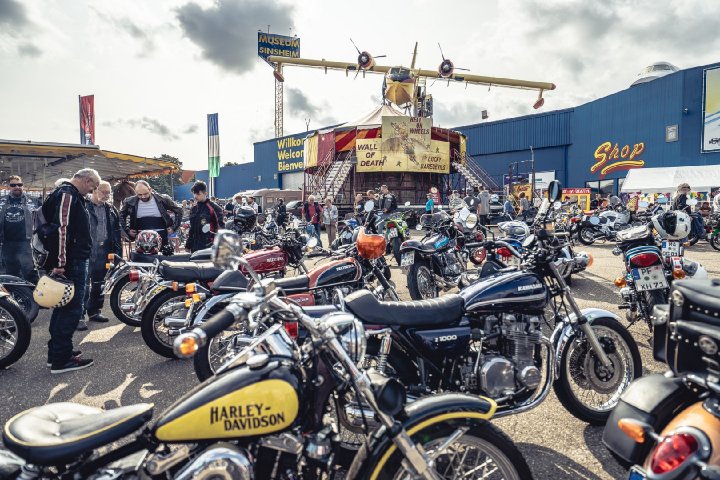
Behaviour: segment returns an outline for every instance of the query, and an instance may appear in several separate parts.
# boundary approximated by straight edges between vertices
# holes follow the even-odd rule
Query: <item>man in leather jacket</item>
[[[155,193],[146,181],[140,180],[135,185],[136,195],[126,198],[123,203],[120,212],[121,228],[133,241],[140,230],[157,230],[163,240],[163,247],[168,246],[168,235],[178,230],[182,219],[182,209],[167,195]],[[174,215],[174,219],[170,216],[171,211]]]
[[[207,195],[207,187],[205,182],[198,181],[193,186],[191,190],[197,203],[190,209],[190,227],[187,241],[185,247],[191,252],[208,248],[212,245],[216,233],[224,225],[223,218],[223,209],[216,203],[210,200]]]
[[[9,195],[0,198],[0,244],[2,248],[2,258],[7,274],[23,278],[33,283],[37,283],[38,277],[34,264],[31,249],[31,241],[33,233],[33,213],[36,209],[34,202],[23,191],[23,182],[19,176],[13,175],[8,180],[10,191]]]

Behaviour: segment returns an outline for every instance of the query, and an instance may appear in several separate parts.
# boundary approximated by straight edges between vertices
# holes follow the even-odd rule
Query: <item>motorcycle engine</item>
[[[457,277],[462,274],[463,270],[462,265],[456,254],[453,250],[448,250],[439,257],[442,263],[443,275],[446,277]]]
[[[535,361],[535,351],[542,338],[541,325],[541,318],[535,315],[503,314],[499,316],[490,316],[485,318],[485,326],[483,330],[486,334],[501,333],[500,337],[488,343],[474,360],[470,359],[461,368],[466,388],[471,391],[479,391],[495,399],[511,395],[525,389],[533,391],[540,385],[542,378],[541,372]]]

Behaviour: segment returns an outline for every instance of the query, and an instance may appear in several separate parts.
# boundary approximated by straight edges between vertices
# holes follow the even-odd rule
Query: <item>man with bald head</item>
[[[120,217],[121,227],[132,241],[140,230],[155,230],[160,234],[165,248],[168,244],[168,235],[179,229],[182,218],[182,208],[177,205],[171,197],[153,191],[149,184],[143,180],[136,182],[135,189],[136,195],[126,198],[120,210]],[[174,218],[169,214],[174,212]]]

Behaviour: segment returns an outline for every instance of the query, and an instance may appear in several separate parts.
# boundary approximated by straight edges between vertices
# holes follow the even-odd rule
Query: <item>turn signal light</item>
[[[673,269],[673,273],[672,271],[673,277],[675,279],[682,279],[686,277],[686,272],[683,270],[679,268]]]
[[[112,265],[110,264],[112,263],[107,263],[105,264],[106,270],[110,270]]]
[[[128,274],[129,281],[132,282],[138,282],[140,278],[140,275],[138,271],[136,270],[130,270]]]
[[[619,277],[614,280],[615,287],[622,288],[626,286],[628,284],[627,283],[624,277]]]
[[[188,283],[185,288],[185,292],[188,294],[191,294],[196,292],[196,285],[193,283]]]
[[[588,258],[587,268],[591,267],[592,266],[594,261],[594,257],[590,254],[587,254]]]
[[[174,291],[178,291],[179,287],[179,285],[177,281],[173,281],[172,284],[172,290]]]
[[[113,253],[108,253],[107,258],[107,259],[109,262],[113,262],[115,259],[115,254]]]
[[[690,247],[691,245],[692,244],[688,241],[687,241],[683,243],[683,246],[686,247]]]
[[[199,303],[202,299],[200,294],[196,293],[192,295],[192,299],[193,303]]]
[[[645,425],[632,419],[623,418],[618,421],[618,426],[620,430],[637,443],[644,443],[646,440],[646,431]]]
[[[189,308],[191,307],[193,302],[191,298],[186,298],[184,302],[185,308]]]
[[[188,335],[178,339],[180,340],[175,344],[175,350],[178,356],[185,357],[190,357],[194,355],[197,351],[199,347],[195,336]]]

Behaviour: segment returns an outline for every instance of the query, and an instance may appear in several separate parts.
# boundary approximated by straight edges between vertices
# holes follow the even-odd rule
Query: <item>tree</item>
[[[170,183],[170,175],[164,174],[149,176],[144,178],[156,192],[172,196],[173,192],[172,186]],[[155,158],[161,160],[168,162],[174,163],[181,167],[181,162],[175,157],[163,153],[160,157]],[[182,184],[182,170],[177,170],[172,176],[173,183],[176,185]]]
[[[234,166],[241,165],[241,163],[240,162],[236,162],[230,161],[232,162],[227,162],[222,165],[223,167],[230,166]]]

